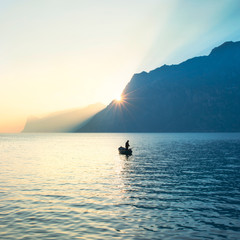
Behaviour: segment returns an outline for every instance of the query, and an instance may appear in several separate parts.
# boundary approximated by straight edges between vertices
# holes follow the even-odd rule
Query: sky
[[[240,0],[100,0],[43,0],[39,1],[25,0],[0,0],[0,106],[0,133],[12,133],[21,132],[28,116],[40,116],[47,113],[68,109],[82,107],[99,102],[107,104],[120,95],[125,86],[131,79],[134,73],[151,70],[166,64],[177,64],[195,56],[208,55],[212,49],[226,41],[240,41]]]

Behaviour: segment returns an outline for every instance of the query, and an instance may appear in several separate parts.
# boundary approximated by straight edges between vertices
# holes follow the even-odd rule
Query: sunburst
[[[122,96],[120,95],[118,96],[117,96],[115,100],[118,102],[121,102],[122,100]]]

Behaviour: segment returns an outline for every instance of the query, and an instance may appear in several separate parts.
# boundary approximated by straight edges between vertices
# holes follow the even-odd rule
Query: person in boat
[[[129,144],[129,140],[127,140],[127,143],[126,141],[125,146],[126,150],[128,150],[130,145]]]

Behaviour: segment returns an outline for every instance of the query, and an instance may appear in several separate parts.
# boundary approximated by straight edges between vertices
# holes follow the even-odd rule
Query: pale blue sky
[[[240,40],[240,0],[112,0],[14,0],[0,0],[0,79],[1,83],[0,94],[1,98],[0,105],[0,132],[18,131],[22,128],[27,116],[36,115],[58,110],[79,107],[98,102],[108,103],[120,94],[124,87],[135,72],[148,71],[165,64],[175,64],[195,56],[208,54],[212,48],[230,40],[235,41]]]

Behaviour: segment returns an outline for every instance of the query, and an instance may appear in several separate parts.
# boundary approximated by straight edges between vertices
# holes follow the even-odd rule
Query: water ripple
[[[238,240],[240,235],[240,134],[222,134],[217,134],[40,134],[0,135],[1,148],[0,157],[0,231],[1,239],[122,239],[224,239]],[[134,153],[131,157],[119,156],[116,150],[118,146],[123,144],[126,138],[134,145]]]

